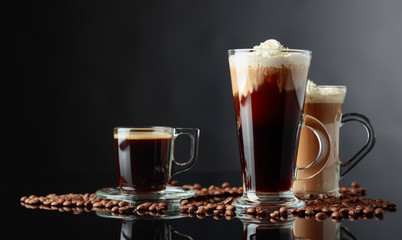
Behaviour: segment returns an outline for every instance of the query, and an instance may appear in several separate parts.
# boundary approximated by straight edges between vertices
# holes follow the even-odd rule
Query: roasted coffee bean
[[[232,211],[226,210],[225,212],[225,216],[235,216],[235,213]]]
[[[351,187],[356,188],[360,188],[360,184],[356,181],[355,181],[351,183]]]
[[[223,204],[231,204],[234,198],[230,196],[231,197],[226,198],[223,202]]]
[[[92,206],[95,208],[100,208],[104,207],[104,204],[101,202],[95,202],[95,204],[94,202]]]
[[[230,183],[228,182],[223,182],[221,186],[223,188],[230,187]]]
[[[151,211],[157,211],[158,204],[156,203],[152,204],[151,206],[149,206],[148,210]]]
[[[256,213],[256,209],[253,207],[247,209],[247,214],[255,214]]]
[[[72,201],[68,200],[66,201],[64,201],[62,205],[65,206],[71,206],[72,205]]]
[[[280,215],[279,211],[275,211],[269,214],[270,218],[275,218],[279,217],[279,213]]]
[[[235,211],[236,209],[237,208],[233,205],[228,205],[226,208],[226,210],[231,211]]]
[[[137,206],[136,210],[139,211],[144,211],[148,210],[148,208],[146,204],[141,204]]]
[[[308,216],[314,216],[315,213],[313,212],[315,211],[310,208],[309,208],[305,210],[305,215]]]
[[[298,213],[298,209],[296,208],[294,208],[290,210],[290,214],[294,216],[296,216]]]
[[[384,211],[382,210],[384,209],[378,208],[376,209],[375,209],[374,213],[376,216],[380,216],[383,215]]]
[[[370,207],[365,207],[367,208],[363,209],[363,213],[366,215],[372,215],[374,213],[374,209]]]
[[[337,212],[333,212],[331,215],[331,218],[340,219],[341,219],[343,215],[339,212],[335,211]]]
[[[318,212],[315,216],[315,218],[322,219],[322,220],[326,218],[328,216],[326,214],[322,212]]]
[[[288,212],[288,209],[285,207],[281,207],[279,210],[280,214],[283,216],[287,216]]]

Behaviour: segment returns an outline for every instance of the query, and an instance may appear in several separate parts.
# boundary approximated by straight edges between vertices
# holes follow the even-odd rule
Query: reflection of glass
[[[313,218],[297,218],[294,224],[294,235],[297,237],[303,237],[308,239],[321,240],[329,240],[352,239],[357,239],[347,228],[341,225],[341,223],[337,223],[328,218],[323,221],[318,221]]]
[[[293,233],[293,221],[289,221],[281,223],[273,223],[268,220],[263,221],[251,220],[242,220],[243,224],[243,240],[250,240],[273,239],[279,239],[283,240],[292,239],[296,239]]]
[[[162,239],[166,240],[173,239],[192,239],[191,237],[176,231],[172,228],[167,220],[142,220],[130,221],[122,220],[120,226],[121,224],[120,230],[120,240],[124,240],[145,239],[149,240],[158,239],[156,240]]]

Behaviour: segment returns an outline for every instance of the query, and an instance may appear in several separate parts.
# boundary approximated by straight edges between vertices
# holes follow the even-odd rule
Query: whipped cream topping
[[[232,63],[238,66],[242,66],[267,67],[278,67],[293,65],[309,65],[311,56],[299,52],[283,51],[289,48],[285,48],[278,40],[270,39],[257,46],[252,47],[256,51],[250,52],[239,53],[231,56],[229,60]]]
[[[254,91],[263,83],[266,76],[272,74],[285,68],[293,72],[306,72],[307,75],[311,58],[311,55],[304,52],[293,51],[286,48],[278,41],[273,39],[270,39],[257,46],[254,46],[252,51],[245,50],[245,51],[240,50],[229,57],[229,62],[231,70],[233,94],[237,92],[245,96]],[[287,90],[296,88],[300,86],[292,86],[296,83],[286,82],[278,82],[279,88]],[[304,82],[300,83],[304,86]]]
[[[319,85],[316,85],[313,81],[309,80],[308,81],[306,91],[306,97],[305,102],[312,103],[343,103],[345,98],[346,92],[346,87],[342,86]]]
[[[260,50],[279,50],[284,49],[284,46],[278,41],[274,39],[270,39],[263,42],[259,44],[261,45],[254,46],[253,49]]]

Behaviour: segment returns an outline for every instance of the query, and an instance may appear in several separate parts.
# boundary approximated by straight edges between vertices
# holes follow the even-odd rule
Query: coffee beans
[[[350,188],[344,187],[340,188],[340,197],[318,195],[316,199],[312,200],[305,200],[306,207],[290,209],[283,207],[270,212],[259,206],[247,209],[246,213],[248,217],[260,219],[269,218],[271,222],[276,222],[285,221],[289,214],[296,217],[314,218],[319,222],[329,217],[334,221],[340,221],[346,218],[354,221],[363,218],[369,218],[376,217],[377,220],[381,220],[386,211],[395,211],[396,204],[391,202],[380,199],[375,200],[364,197],[366,193],[366,188],[362,188],[358,182],[353,182]],[[131,206],[128,202],[122,201],[102,199],[95,194],[86,193],[84,194],[68,194],[58,195],[53,193],[45,196],[35,196],[37,195],[24,196],[20,198],[21,204],[28,208],[35,208],[53,210],[58,210],[62,212],[72,212],[76,214],[83,212],[97,211],[102,210],[118,216],[125,216],[135,214],[141,216],[146,215],[159,216],[163,216],[169,207],[167,203],[156,203],[148,202],[142,203],[136,206]],[[197,183],[192,185],[188,184],[183,186],[183,188],[193,189],[196,193],[194,197],[190,199],[185,199],[180,202],[180,214],[201,219],[210,216],[218,220],[224,218],[228,220],[232,219],[236,216],[235,212],[236,208],[232,203],[238,199],[243,192],[243,188],[231,187],[230,183],[224,182],[219,186],[211,185],[207,188]],[[178,183],[172,181],[172,185]]]
[[[98,211],[104,211],[112,213],[114,215],[131,215],[135,213],[140,213],[142,215],[149,214],[150,210],[154,216],[161,215],[168,209],[168,203],[144,203],[137,206],[138,207],[132,206],[127,202],[123,201],[102,199],[94,194],[74,194],[73,193],[60,195],[54,194],[49,194],[46,196],[39,196],[32,195],[28,197],[23,195],[20,200],[22,205],[28,208],[37,208],[49,210],[56,210],[68,212],[72,210],[75,215],[83,212]]]
[[[314,209],[316,219],[324,219],[329,216],[336,221],[346,218],[352,220],[356,220],[362,218],[372,218],[374,215],[379,218],[384,214],[384,211],[394,211],[397,204],[379,199],[376,200],[362,197],[366,194],[366,188],[361,188],[359,182],[353,182],[350,188],[340,188],[340,198],[335,197],[323,196],[314,200],[309,200],[305,201],[307,206],[301,209],[293,209],[289,212],[294,216],[305,217],[309,217],[313,215],[313,211],[308,209]]]

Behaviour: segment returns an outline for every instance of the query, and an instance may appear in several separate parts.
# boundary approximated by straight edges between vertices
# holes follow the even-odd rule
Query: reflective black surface
[[[202,219],[196,216],[165,220],[154,219],[130,221],[101,217],[92,211],[78,213],[68,209],[56,210],[30,209],[22,206],[19,200],[22,195],[43,195],[54,192],[59,193],[84,193],[84,189],[90,190],[98,187],[95,179],[85,182],[79,181],[86,176],[75,176],[68,184],[60,182],[60,186],[56,188],[56,181],[43,181],[41,185],[37,185],[32,189],[22,187],[13,191],[9,203],[11,207],[5,207],[6,229],[7,236],[17,239],[25,239],[29,238],[38,239],[134,239],[263,239],[290,239],[294,237],[309,237],[315,239],[321,239],[316,236],[327,236],[322,239],[397,239],[402,233],[400,225],[401,215],[400,211],[385,213],[382,222],[375,219],[353,221],[345,220],[340,223],[334,223],[331,219],[327,219],[323,222],[318,222],[314,219],[296,219],[296,222],[283,226],[273,225],[269,221],[264,223],[248,222],[236,218],[229,220],[223,217],[218,220],[209,215]],[[198,182],[204,186],[217,185],[227,180],[232,183],[232,186],[239,185],[240,180],[240,173],[189,173],[179,180],[181,184]],[[372,194],[379,190],[374,186],[366,186],[368,190],[367,198],[376,195],[379,199],[378,194]],[[401,195],[395,192],[394,199],[383,199],[398,203],[399,208]],[[31,181],[38,183],[37,178]],[[309,227],[311,231],[306,233]],[[283,238],[275,238],[279,236]]]

